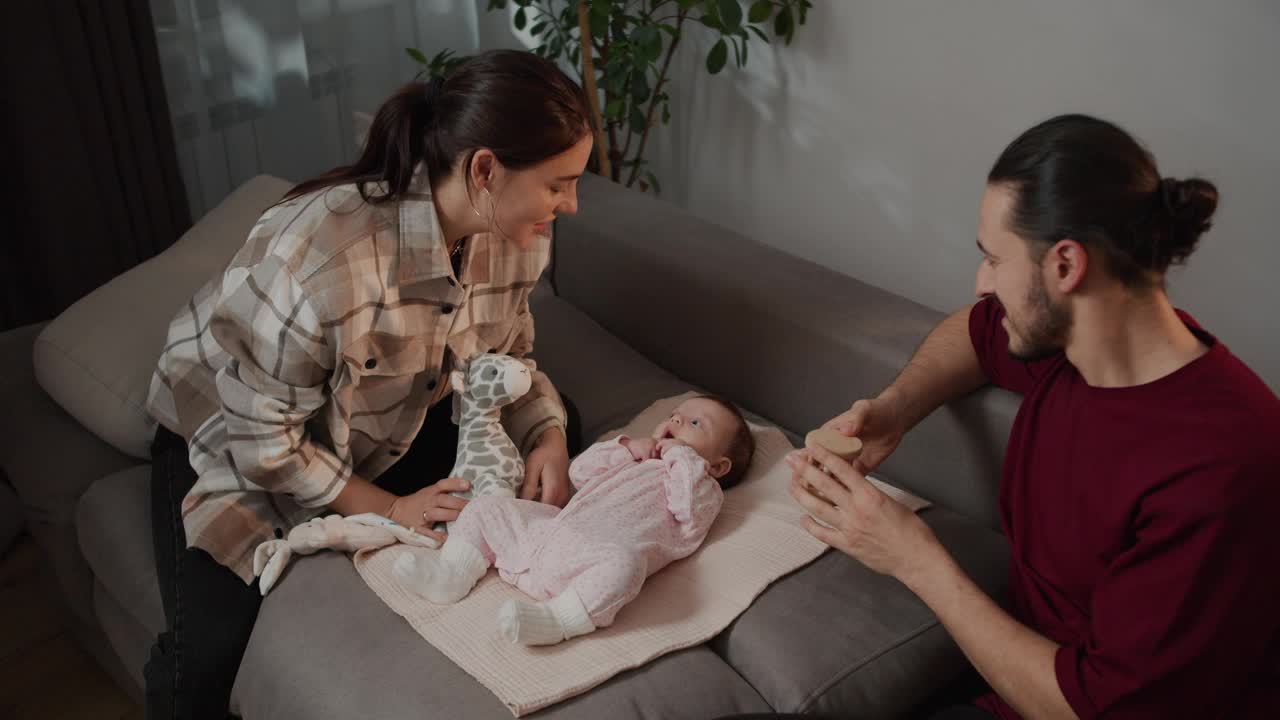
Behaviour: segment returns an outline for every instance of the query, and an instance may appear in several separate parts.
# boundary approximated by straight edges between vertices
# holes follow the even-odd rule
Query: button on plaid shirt
[[[320,513],[340,493],[353,473],[371,481],[391,466],[411,444],[430,406],[448,396],[448,371],[460,361],[490,350],[522,358],[533,349],[534,327],[527,299],[549,258],[549,240],[543,238],[527,251],[488,233],[467,240],[460,278],[455,278],[424,172],[421,168],[402,200],[377,206],[364,203],[353,184],[314,192],[267,209],[223,274],[205,285],[174,318],[150,388],[147,408],[160,423],[188,440],[190,462],[199,477],[182,506],[188,545],[204,549],[247,582],[252,582],[252,556],[258,544]],[[565,426],[564,409],[547,376],[535,371],[532,391],[503,412],[503,426],[526,455],[544,429]]]

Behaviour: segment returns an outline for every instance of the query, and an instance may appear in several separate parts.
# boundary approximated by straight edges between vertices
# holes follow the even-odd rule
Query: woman
[[[257,614],[261,597],[253,583],[253,553],[257,545],[322,512],[378,513],[441,540],[434,523],[454,520],[466,502],[448,493],[466,489],[464,480],[442,479],[452,466],[458,430],[450,423],[448,372],[456,363],[487,351],[522,357],[532,349],[533,329],[527,298],[548,260],[550,224],[558,215],[576,212],[576,184],[591,151],[587,104],[581,90],[555,66],[527,52],[501,51],[478,55],[439,82],[408,84],[379,108],[359,160],[299,185],[263,214],[224,273],[202,288],[174,320],[150,390],[149,410],[160,423],[153,447],[153,516],[157,566],[168,627],[154,647],[146,671],[149,717],[226,717],[231,686]],[[568,500],[566,410],[546,376],[537,372],[531,392],[504,412],[504,426],[528,459],[522,496],[561,506]]]

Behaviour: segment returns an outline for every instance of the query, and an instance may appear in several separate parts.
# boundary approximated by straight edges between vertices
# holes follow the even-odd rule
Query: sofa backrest
[[[894,378],[924,337],[945,315],[710,223],[670,204],[590,175],[580,182],[580,213],[558,221],[553,276],[558,293],[650,359],[688,381],[725,396],[801,435],[842,411],[858,398],[873,397]],[[996,500],[1003,454],[1019,398],[1002,390],[985,388],[936,412],[913,431],[876,475],[996,529],[999,525]]]

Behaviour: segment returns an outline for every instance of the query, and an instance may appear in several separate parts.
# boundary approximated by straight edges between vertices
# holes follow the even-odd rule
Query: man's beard
[[[1028,291],[1025,305],[1031,318],[1025,327],[1016,324],[1010,318],[1010,329],[1016,332],[1010,334],[1009,354],[1016,359],[1026,362],[1033,362],[1057,354],[1065,345],[1072,323],[1070,308],[1064,304],[1055,303],[1048,295],[1042,275],[1038,272],[1033,272],[1032,284]],[[1015,336],[1019,345],[1015,347]]]

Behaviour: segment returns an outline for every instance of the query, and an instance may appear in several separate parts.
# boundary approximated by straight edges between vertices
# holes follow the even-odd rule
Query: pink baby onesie
[[[692,554],[704,540],[724,501],[719,482],[708,474],[707,462],[688,446],[672,446],[658,459],[636,461],[619,438],[594,445],[574,459],[568,474],[577,492],[563,510],[538,502],[490,496],[472,499],[452,527],[449,541],[462,540],[475,547],[503,578],[536,600],[549,600],[572,586],[596,628],[611,625],[618,610],[635,598],[646,578],[672,562]]]

